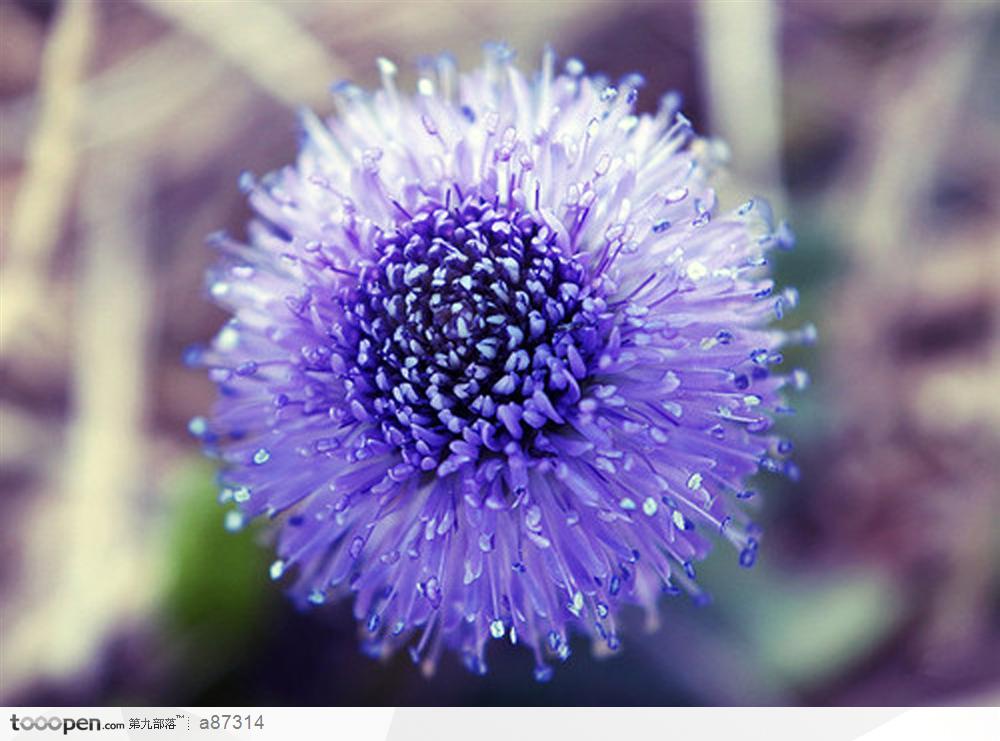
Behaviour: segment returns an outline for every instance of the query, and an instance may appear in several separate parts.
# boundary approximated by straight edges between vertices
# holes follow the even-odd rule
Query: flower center
[[[357,400],[378,424],[385,441],[401,450],[405,462],[428,472],[445,465],[445,472],[494,453],[546,455],[543,427],[560,424],[581,398],[581,385],[601,348],[611,320],[598,287],[592,286],[585,265],[558,245],[557,233],[532,213],[503,209],[474,196],[455,206],[435,204],[377,237],[378,261],[362,268],[359,288],[345,314],[356,330]]]

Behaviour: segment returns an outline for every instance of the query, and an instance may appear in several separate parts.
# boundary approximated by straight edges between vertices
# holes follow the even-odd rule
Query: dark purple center
[[[356,368],[353,374],[365,412],[376,421],[386,442],[400,449],[406,463],[429,472],[445,465],[445,472],[492,454],[522,452],[533,457],[547,455],[544,428],[565,423],[565,415],[576,405],[610,324],[603,298],[591,284],[585,264],[559,246],[556,233],[532,213],[501,208],[471,196],[458,206],[432,205],[377,238],[378,262],[363,267],[354,301],[346,306],[347,319],[356,330]]]

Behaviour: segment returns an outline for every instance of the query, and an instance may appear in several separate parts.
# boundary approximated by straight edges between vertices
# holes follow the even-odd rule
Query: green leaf
[[[168,522],[167,585],[165,611],[168,631],[188,647],[193,657],[202,662],[216,661],[242,649],[262,627],[271,596],[267,577],[267,549],[261,546],[258,526],[236,533],[224,529],[225,509],[218,504],[214,467],[203,461],[185,463],[168,482],[166,494],[173,503]]]

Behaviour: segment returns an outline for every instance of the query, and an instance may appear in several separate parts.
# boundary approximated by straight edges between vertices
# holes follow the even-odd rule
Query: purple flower
[[[483,673],[486,645],[499,638],[530,647],[539,681],[551,677],[550,660],[568,658],[570,631],[590,632],[614,650],[618,645],[617,615],[628,602],[651,608],[662,592],[699,594],[694,567],[718,536],[732,542],[746,567],[756,559],[756,530],[740,507],[746,478],[761,469],[788,469],[786,445],[765,434],[789,376],[774,373],[787,334],[766,327],[795,294],[774,294],[765,270],[767,250],[791,243],[787,227],[772,228],[766,203],[751,200],[734,212],[718,212],[708,181],[719,146],[697,138],[669,95],[654,116],[633,113],[641,77],[610,84],[571,59],[558,75],[551,52],[531,80],[512,66],[509,51],[496,46],[482,69],[460,76],[449,58],[439,59],[410,96],[397,91],[393,64],[380,60],[384,86],[372,95],[346,84],[335,88],[338,116],[324,122],[305,112],[298,163],[245,186],[255,213],[247,245],[220,234],[214,240],[223,257],[211,280],[211,295],[234,316],[198,357],[220,389],[211,420],[194,419],[192,429],[223,462],[222,500],[239,505],[226,516],[231,530],[260,515],[279,521],[274,579],[287,579],[299,602],[317,604],[351,593],[369,653],[382,654],[404,646],[430,672],[446,647],[460,652],[470,669]]]

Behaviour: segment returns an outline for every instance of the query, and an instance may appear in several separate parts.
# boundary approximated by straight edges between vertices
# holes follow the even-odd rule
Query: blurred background
[[[3,622],[0,703],[41,705],[524,704],[997,704],[1000,700],[1000,8],[976,1],[732,2],[325,2],[137,0],[1,0],[0,5],[0,185],[2,232],[0,303],[0,602]],[[299,614],[266,578],[269,554],[260,529],[228,535],[214,493],[213,470],[186,431],[187,419],[208,409],[215,392],[205,376],[182,365],[184,347],[210,338],[226,317],[206,300],[202,273],[213,257],[203,238],[220,227],[241,235],[249,212],[236,184],[242,170],[264,173],[294,159],[297,107],[331,113],[328,84],[343,78],[376,85],[375,56],[384,55],[411,69],[422,55],[451,50],[465,67],[478,63],[487,40],[509,41],[526,70],[537,64],[544,42],[613,77],[640,70],[649,81],[638,106],[652,111],[661,92],[679,90],[696,128],[729,141],[733,168],[720,186],[724,207],[735,207],[749,192],[767,195],[799,235],[796,251],[778,256],[778,279],[800,290],[802,303],[786,325],[816,324],[820,343],[787,353],[787,365],[808,367],[814,384],[791,401],[799,412],[781,425],[796,442],[803,479],[797,484],[764,483],[765,546],[754,571],[739,569],[736,552],[722,545],[698,572],[715,602],[699,609],[684,598],[665,598],[657,630],[632,614],[618,655],[596,658],[586,638],[577,638],[572,659],[547,686],[531,682],[527,651],[493,650],[487,677],[471,677],[452,656],[429,681],[402,655],[383,665],[361,655],[347,604]]]

